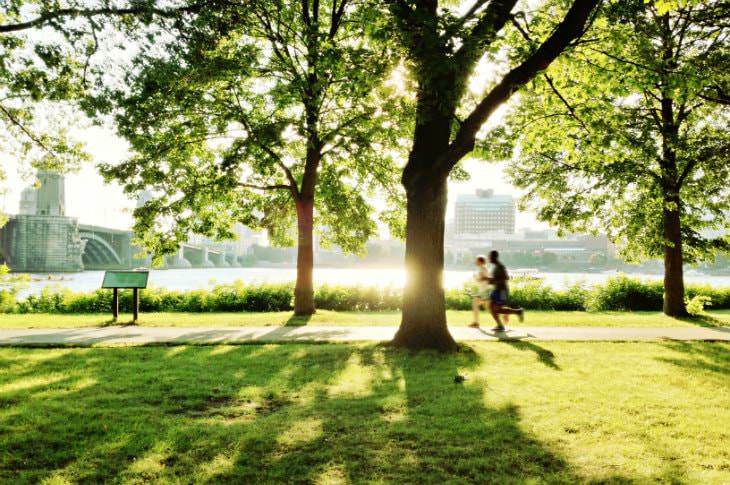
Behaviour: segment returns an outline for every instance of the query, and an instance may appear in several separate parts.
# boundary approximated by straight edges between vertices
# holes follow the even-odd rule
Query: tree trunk
[[[446,179],[421,184],[407,192],[407,218],[405,262],[407,273],[407,279],[404,293],[401,325],[393,341],[393,345],[416,349],[428,348],[442,351],[453,351],[457,349],[456,343],[450,334],[447,327],[442,276],[444,261],[444,226],[447,197],[447,188]]]
[[[684,299],[683,263],[681,228],[679,205],[679,197],[670,197],[665,200],[665,206],[663,213],[664,257],[664,293],[663,312],[669,316],[683,316],[687,315]]]
[[[313,280],[313,201],[307,197],[296,201],[298,236],[297,259],[297,273],[295,290],[294,311],[295,315],[311,315],[315,312]]]

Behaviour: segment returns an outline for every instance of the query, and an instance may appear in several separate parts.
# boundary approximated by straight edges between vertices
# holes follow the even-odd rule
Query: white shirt
[[[492,270],[485,265],[478,268],[477,272],[474,273],[474,279],[478,282],[479,292],[481,293],[485,293],[489,290],[490,284],[485,278],[491,277]]]

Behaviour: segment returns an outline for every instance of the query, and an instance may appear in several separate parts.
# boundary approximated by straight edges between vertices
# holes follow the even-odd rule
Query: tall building
[[[475,194],[462,194],[458,196],[455,205],[454,233],[456,237],[467,234],[480,234],[491,233],[514,234],[515,228],[516,205],[511,195],[496,195],[491,190],[477,190]]]

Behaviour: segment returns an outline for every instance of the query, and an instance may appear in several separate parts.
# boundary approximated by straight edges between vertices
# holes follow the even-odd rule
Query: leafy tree
[[[477,133],[494,112],[518,90],[545,69],[581,36],[600,0],[548,1],[538,6],[526,1],[518,9],[516,0],[473,0],[466,6],[435,0],[388,0],[395,32],[400,44],[406,53],[410,72],[417,86],[416,121],[409,158],[401,177],[407,200],[406,246],[405,260],[408,277],[404,295],[402,321],[393,344],[413,348],[434,348],[446,351],[456,349],[456,345],[447,328],[442,280],[444,257],[443,239],[448,176],[457,168],[457,163],[474,149]],[[474,74],[480,70],[494,82],[480,81]],[[527,41],[517,34],[524,30],[531,32],[533,40]]]
[[[173,251],[193,232],[220,238],[234,237],[230,229],[236,222],[268,230],[270,240],[278,245],[298,245],[295,295],[295,314],[314,313],[312,273],[315,226],[322,246],[337,245],[349,252],[362,253],[365,241],[377,231],[373,208],[367,201],[381,191],[395,204],[399,197],[393,177],[399,130],[407,125],[392,122],[397,103],[386,88],[376,89],[391,68],[392,56],[385,44],[367,36],[377,28],[380,16],[373,6],[361,0],[302,1],[292,3],[262,0],[210,6],[184,22],[173,35],[159,35],[142,45],[127,81],[130,89],[112,95],[119,133],[129,141],[135,156],[116,166],[102,165],[102,174],[121,183],[129,193],[150,188],[156,196],[135,212],[135,231],[143,246],[159,254]],[[384,218],[395,222],[395,213],[387,213]]]
[[[82,145],[70,136],[69,116],[75,111],[70,102],[79,99],[95,77],[94,66],[91,60],[103,40],[102,34],[108,26],[132,32],[157,17],[171,18],[198,7],[194,6],[165,9],[156,8],[154,1],[138,1],[125,5],[112,5],[105,1],[88,1],[8,0],[0,3],[0,154],[18,160],[22,173],[31,168],[58,170],[72,170],[89,158]],[[0,184],[5,180],[5,167],[0,166]]]
[[[641,0],[627,0],[614,3],[594,25],[591,39],[560,59],[523,94],[519,107],[510,117],[508,131],[499,135],[516,139],[515,162],[511,170],[516,184],[527,189],[531,196],[522,203],[535,208],[541,219],[569,231],[607,232],[626,259],[635,261],[653,257],[664,257],[664,312],[668,315],[686,315],[684,303],[683,263],[701,260],[720,250],[730,250],[730,238],[709,230],[729,228],[730,190],[730,109],[720,101],[730,68],[727,59],[730,11],[727,2],[693,2],[665,12]]]

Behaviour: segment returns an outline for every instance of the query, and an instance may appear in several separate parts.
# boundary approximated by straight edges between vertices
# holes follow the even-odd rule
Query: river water
[[[295,270],[291,268],[258,268],[221,268],[152,270],[149,281],[151,287],[165,288],[175,290],[209,289],[216,285],[229,283],[240,280],[248,284],[293,282],[295,278]],[[329,284],[334,285],[353,285],[387,287],[403,287],[405,280],[405,270],[396,268],[316,268],[314,272],[315,285]],[[22,293],[37,293],[47,286],[65,287],[75,291],[88,292],[100,288],[104,271],[86,271],[79,273],[52,275],[49,282],[47,274],[41,275],[33,274],[29,288]],[[559,290],[577,282],[589,284],[600,283],[617,273],[546,273],[530,273],[543,279],[547,285]],[[444,287],[449,288],[460,288],[466,282],[471,280],[473,272],[468,270],[445,270],[444,275]],[[730,276],[686,275],[686,282],[709,284],[718,287],[730,287]],[[629,276],[647,280],[661,280],[661,275],[633,274]]]

